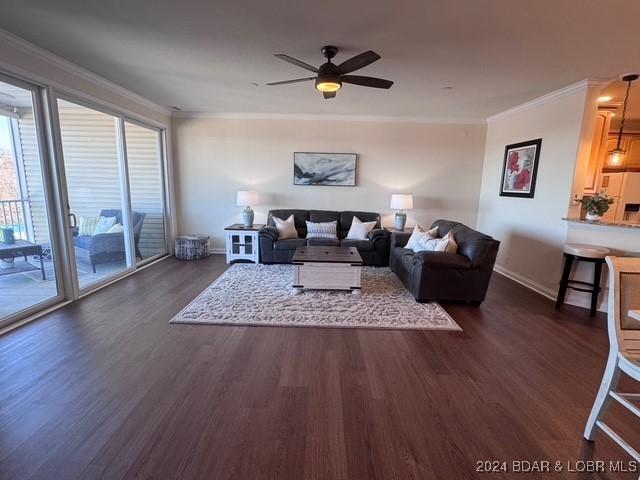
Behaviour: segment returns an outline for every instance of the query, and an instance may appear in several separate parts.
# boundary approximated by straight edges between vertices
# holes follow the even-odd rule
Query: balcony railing
[[[17,239],[27,240],[28,238],[26,215],[26,207],[28,200],[24,199],[19,199],[15,200],[0,200],[0,228],[13,228],[14,232],[14,237]]]

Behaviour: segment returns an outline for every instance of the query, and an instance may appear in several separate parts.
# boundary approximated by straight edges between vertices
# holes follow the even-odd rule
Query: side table
[[[226,248],[226,259],[228,264],[238,261],[246,261],[259,263],[259,239],[258,232],[265,224],[255,224],[250,227],[246,227],[242,224],[234,224],[225,228]]]

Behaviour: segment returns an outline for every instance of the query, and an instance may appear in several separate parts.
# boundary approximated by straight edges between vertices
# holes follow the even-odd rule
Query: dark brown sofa
[[[276,263],[291,263],[296,248],[308,245],[337,246],[349,246],[357,248],[363,260],[363,265],[382,266],[388,265],[389,257],[390,233],[381,228],[379,213],[366,212],[287,209],[269,211],[266,226],[259,231],[260,251],[260,261],[267,264]],[[316,238],[306,239],[306,221],[317,222],[337,221],[337,233],[338,239]],[[365,240],[346,240],[354,215],[364,222],[376,221],[376,225]],[[274,225],[273,216],[286,220],[293,213],[295,225],[299,238],[278,240],[278,232]]]
[[[500,242],[487,235],[474,230],[460,223],[446,220],[436,220],[430,228],[438,227],[438,236],[441,237],[452,231],[459,250],[456,254],[432,251],[415,253],[411,250],[404,248],[411,234],[393,232],[391,239],[390,266],[418,302],[437,301],[463,301],[478,305],[485,299],[487,289],[490,281]]]

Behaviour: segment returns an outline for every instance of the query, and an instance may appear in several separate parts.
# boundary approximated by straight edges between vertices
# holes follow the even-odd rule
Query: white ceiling
[[[640,70],[637,27],[640,16],[640,2],[627,0],[351,0],[347,1],[268,0],[171,1],[167,0],[32,0],[28,2],[2,2],[0,27],[58,54],[157,103],[192,111],[470,118],[483,118],[585,78],[612,78],[622,72]],[[308,76],[307,72],[273,57],[273,53],[285,53],[317,66],[323,62],[319,48],[327,43],[341,47],[337,62],[371,48],[381,55],[382,59],[357,73],[391,79],[396,84],[388,91],[346,85],[334,100],[323,100],[311,82],[270,88],[264,83]]]

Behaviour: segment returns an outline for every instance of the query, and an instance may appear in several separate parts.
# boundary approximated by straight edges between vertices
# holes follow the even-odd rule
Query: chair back
[[[626,357],[635,359],[640,358],[640,321],[633,319],[628,314],[629,310],[640,310],[640,258],[624,257],[615,257],[607,256],[606,260],[609,270],[608,315],[608,330],[611,349],[619,351]]]

